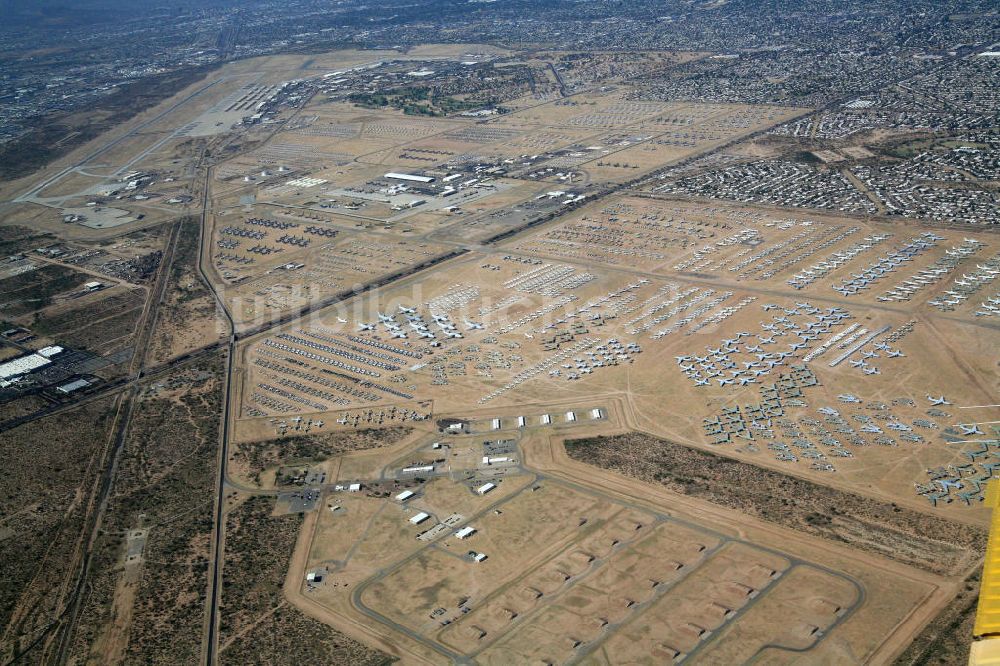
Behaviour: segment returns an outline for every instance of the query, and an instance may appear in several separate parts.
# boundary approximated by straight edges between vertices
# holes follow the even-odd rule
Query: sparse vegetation
[[[980,557],[985,548],[987,533],[983,529],[956,523],[882,501],[843,491],[643,434],[630,434],[566,441],[566,451],[575,459],[648,482],[659,483],[679,493],[712,502],[768,521],[941,574],[954,575],[964,571]]]
[[[32,330],[41,335],[50,336],[69,346],[96,351],[110,351],[109,347],[121,347],[130,341],[143,308],[145,293],[139,290],[131,290],[108,297],[96,302],[44,316],[37,316],[29,325]]]
[[[265,613],[271,610],[281,602],[281,588],[302,519],[300,514],[271,515],[273,508],[273,497],[254,496],[248,499],[228,516],[226,530],[226,545],[222,601],[220,605],[220,635],[223,642],[244,632]]]
[[[234,666],[253,663],[266,663],[272,666],[298,666],[302,664],[349,664],[353,666],[383,666],[393,663],[394,659],[380,652],[373,650],[318,621],[304,615],[296,609],[284,603],[256,624],[247,640],[235,640],[220,655],[221,663]]]
[[[115,477],[90,580],[91,590],[77,629],[73,653],[79,658],[104,662],[110,650],[118,650],[126,663],[194,663],[199,660],[208,568],[222,385],[222,357],[218,354],[181,369],[144,387],[132,418]],[[130,622],[114,641],[108,641],[109,624],[123,609],[115,607],[114,589],[122,573],[123,539],[128,530],[139,527],[148,528],[141,569],[130,591],[135,597],[129,600]]]
[[[262,473],[267,469],[283,464],[304,462],[317,463],[346,452],[376,448],[393,444],[409,434],[411,428],[398,426],[388,428],[333,432],[284,437],[275,439],[243,443],[235,446],[232,458],[242,475],[260,484]]]
[[[390,107],[401,110],[407,115],[442,116],[480,108],[490,104],[490,100],[462,99],[454,96],[437,94],[435,90],[429,87],[403,87],[376,93],[356,93],[349,96],[349,101],[361,107],[374,109]]]
[[[221,662],[227,664],[263,663],[276,664],[327,663],[377,665],[391,663],[391,659],[306,616],[283,600],[282,587],[302,519],[298,513],[272,517],[273,498],[257,496],[248,499],[228,515],[222,601],[220,605]]]
[[[966,579],[957,595],[923,630],[904,653],[894,662],[895,666],[943,666],[967,662],[972,639],[980,585],[980,573],[978,569]]]
[[[160,307],[158,325],[151,342],[153,360],[162,361],[191,350],[202,344],[207,344],[218,338],[221,328],[216,325],[216,304],[211,294],[199,277],[197,267],[199,252],[199,230],[200,222],[197,218],[187,217],[183,221],[168,280],[165,301]]]
[[[51,305],[55,296],[81,286],[85,282],[90,279],[88,275],[64,266],[46,265],[35,270],[26,272],[0,281],[0,309],[6,317],[17,317]]]
[[[37,661],[47,647],[44,641],[34,642],[44,636],[62,611],[60,594],[71,581],[76,565],[78,540],[84,528],[86,504],[91,496],[99,467],[97,463],[110,435],[114,398],[105,398],[68,412],[51,416],[4,432],[0,437],[4,471],[0,485],[2,515],[0,529],[0,622],[5,628],[0,645],[0,662],[9,663],[25,650],[29,652],[22,657],[27,661]]]

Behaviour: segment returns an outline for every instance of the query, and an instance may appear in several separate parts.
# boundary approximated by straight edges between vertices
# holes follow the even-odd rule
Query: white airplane
[[[484,327],[482,323],[475,322],[465,319],[464,322],[466,326],[469,330],[482,330]]]
[[[943,395],[939,397],[933,397],[928,394],[926,397],[932,406],[945,405],[952,405]]]
[[[336,318],[338,323],[345,324],[347,323],[347,320],[343,318],[339,317]]]
[[[958,424],[959,429],[962,431],[962,435],[980,435],[984,434],[979,427],[978,424],[974,424],[968,425]]]
[[[416,314],[416,309],[399,305],[398,308],[400,312],[407,314]]]
[[[375,324],[371,323],[360,323],[358,327],[358,331],[371,331],[375,329]]]

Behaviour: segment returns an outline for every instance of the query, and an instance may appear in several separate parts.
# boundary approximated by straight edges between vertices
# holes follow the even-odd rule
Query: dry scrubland
[[[953,600],[916,638],[910,646],[895,662],[895,666],[941,666],[964,663],[967,658],[971,644],[980,585],[980,574],[978,570],[964,582],[961,589]]]
[[[153,361],[164,361],[170,358],[218,341],[223,330],[222,322],[217,319],[218,315],[214,298],[198,275],[199,234],[200,220],[189,217],[182,220],[178,242],[168,278],[164,301],[160,307],[158,324],[151,341],[151,355]]]
[[[46,242],[54,241],[55,237],[51,234],[46,232],[40,232],[27,226],[13,224],[11,225],[0,226],[0,256],[9,256],[30,249]]]
[[[136,407],[119,463],[92,573],[92,590],[85,602],[73,649],[74,661],[109,662],[116,656],[128,663],[194,663],[199,657],[207,580],[222,382],[222,356],[217,354],[144,387]],[[132,579],[125,577],[123,566],[125,532],[139,527],[148,528],[140,574]],[[124,627],[116,627],[115,620],[124,616],[130,619]]]
[[[281,464],[319,463],[339,454],[388,446],[402,439],[413,430],[408,427],[397,426],[378,429],[367,429],[347,432],[343,431],[285,437],[260,441],[240,443],[234,446],[235,451],[231,455],[231,460],[240,476],[260,484],[262,473]]]
[[[139,290],[131,290],[102,300],[95,304],[65,310],[55,314],[36,317],[32,324],[32,330],[59,340],[71,347],[106,353],[119,349],[132,341],[136,326],[142,312],[146,294]]]
[[[659,483],[674,491],[740,511],[781,525],[884,556],[942,575],[961,574],[976,563],[984,551],[987,534],[985,530],[947,520],[705,452],[640,433],[566,441],[566,450],[572,458],[648,482]]]
[[[226,529],[226,549],[220,624],[221,663],[233,665],[251,663],[287,664],[322,663],[374,666],[391,662],[388,657],[301,613],[282,598],[282,586],[303,516],[294,514],[272,516],[273,501],[270,497],[251,497],[229,514]]]
[[[96,479],[96,460],[108,440],[114,405],[113,399],[103,399],[71,411],[49,417],[8,431],[0,438],[4,472],[0,486],[0,608],[0,623],[4,628],[0,638],[0,662],[9,663],[37,639],[42,638],[57,618],[60,597],[74,570],[73,560],[79,534],[83,528],[84,509]]]
[[[18,317],[50,305],[54,296],[80,286],[91,277],[86,274],[60,265],[47,265],[32,271],[4,279],[0,283],[3,302],[0,306],[5,317]]]
[[[236,666],[251,663],[265,663],[275,666],[295,666],[324,663],[333,665],[368,666],[382,666],[393,663],[393,659],[346,637],[322,623],[307,617],[298,610],[287,605],[283,605],[265,617],[254,627],[251,640],[237,640],[221,654],[220,659],[223,664]]]

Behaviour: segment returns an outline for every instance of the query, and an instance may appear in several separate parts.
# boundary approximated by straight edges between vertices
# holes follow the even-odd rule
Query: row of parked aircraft
[[[873,284],[886,276],[904,263],[911,261],[918,255],[934,246],[937,241],[944,240],[944,238],[928,232],[920,235],[897,249],[884,255],[861,272],[852,274],[843,280],[840,285],[835,285],[832,289],[844,295],[852,295],[867,289]]]
[[[891,301],[908,301],[917,292],[932,284],[941,281],[947,275],[956,269],[960,262],[978,251],[985,244],[977,240],[966,238],[961,246],[954,246],[945,252],[945,256],[939,259],[929,266],[917,272],[882,295],[877,299],[884,302]]]

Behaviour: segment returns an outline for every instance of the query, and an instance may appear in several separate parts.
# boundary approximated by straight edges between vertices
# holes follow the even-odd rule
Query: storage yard
[[[954,596],[980,558],[987,522],[985,484],[1000,473],[1000,239],[985,226],[993,210],[976,182],[996,176],[985,152],[996,140],[963,126],[960,145],[930,139],[884,168],[870,161],[887,147],[782,142],[848,139],[885,123],[801,100],[735,101],[720,93],[693,99],[642,68],[715,67],[708,53],[586,54],[442,46],[408,51],[366,50],[234,62],[74,165],[50,174],[11,203],[12,220],[36,226],[10,236],[12,256],[0,262],[5,294],[0,396],[19,400],[7,428],[109,390],[159,396],[178,410],[183,391],[164,369],[229,350],[210,397],[221,416],[220,450],[205,643],[216,647],[227,518],[269,512],[280,524],[289,560],[269,564],[272,609],[295,610],[403,663],[890,663]],[[899,178],[939,179],[944,172],[967,174],[950,186],[899,193]],[[128,570],[137,582],[151,575],[145,559]],[[189,384],[209,381],[192,368]]]

